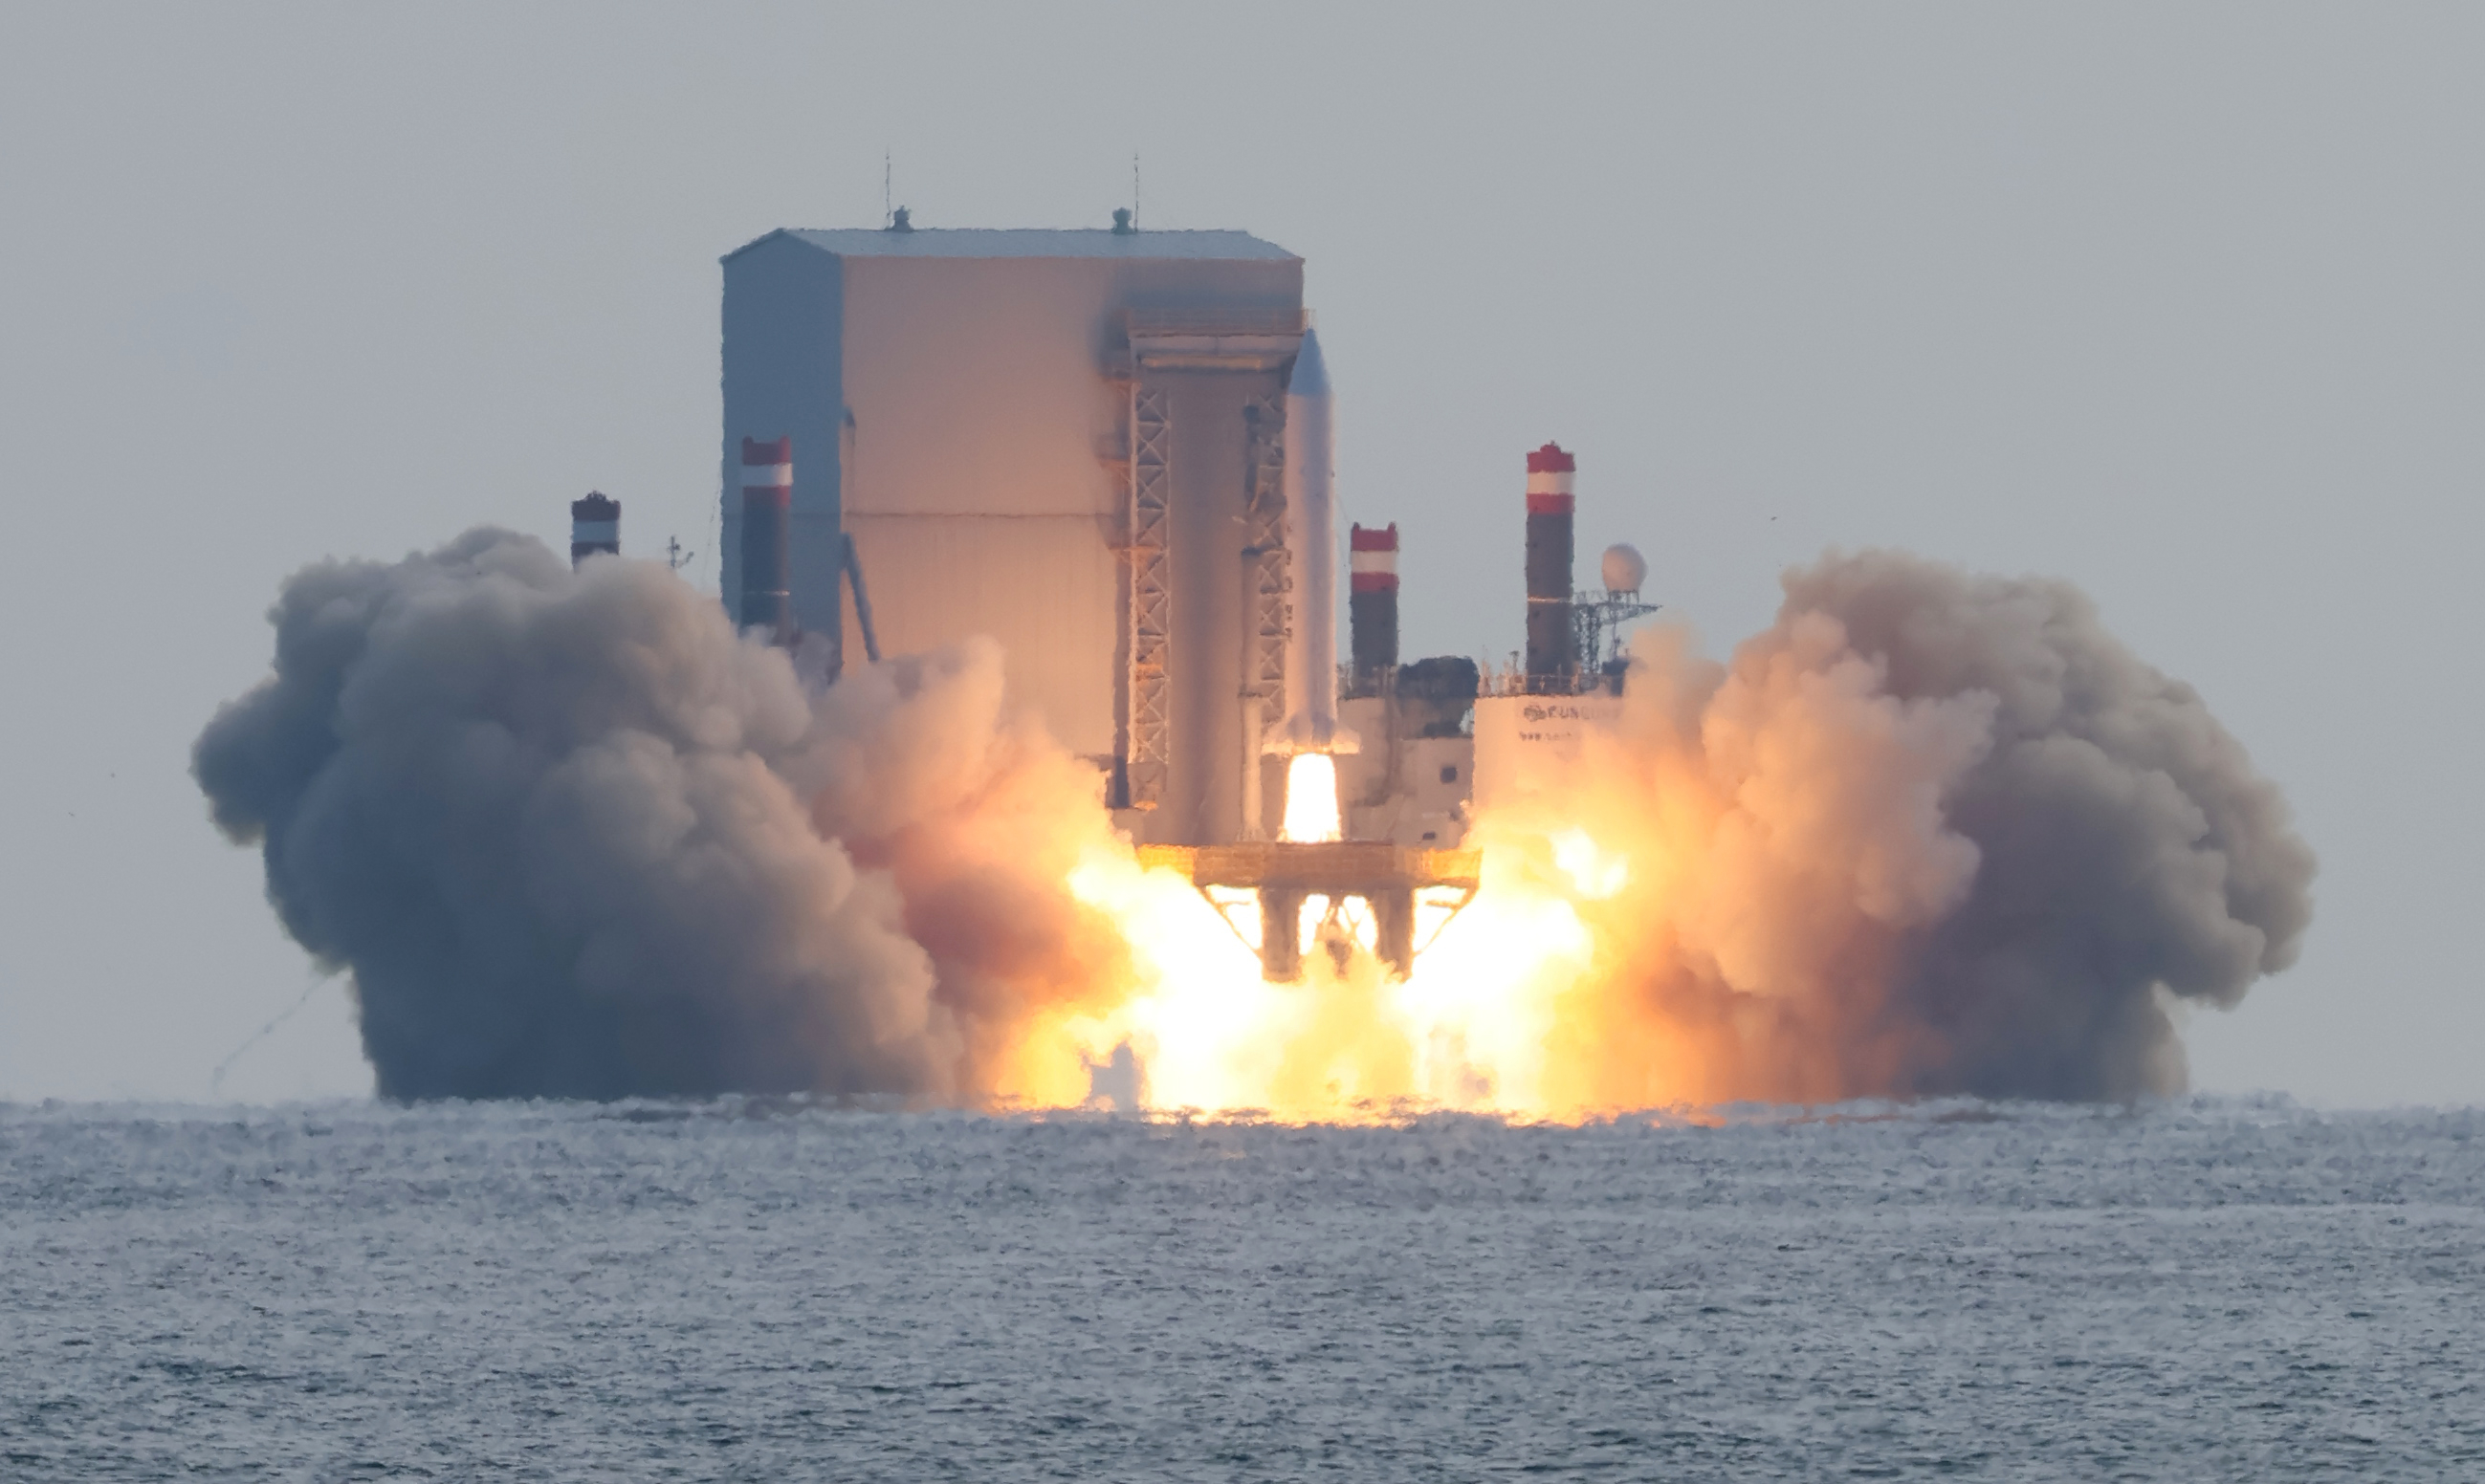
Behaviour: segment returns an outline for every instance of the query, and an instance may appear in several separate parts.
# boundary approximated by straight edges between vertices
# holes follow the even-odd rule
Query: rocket
[[[1356,752],[1359,740],[1338,723],[1336,510],[1333,487],[1334,444],[1333,396],[1315,331],[1306,329],[1287,385],[1284,412],[1284,489],[1287,512],[1287,545],[1292,575],[1292,609],[1285,672],[1285,715],[1263,747],[1273,754]]]

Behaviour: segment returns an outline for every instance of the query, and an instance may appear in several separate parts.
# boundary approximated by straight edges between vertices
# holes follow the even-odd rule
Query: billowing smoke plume
[[[2170,1004],[2229,1005],[2298,952],[2314,864],[2278,796],[2190,689],[2138,661],[2065,584],[1983,579],[1890,553],[1833,558],[1789,576],[1779,620],[1718,665],[1662,635],[1637,654],[1621,725],[1547,794],[1484,814],[1485,890],[1400,986],[1370,962],[1281,991],[1182,879],[1142,872],[1099,801],[1096,773],[1004,710],[998,651],[987,641],[857,671],[822,695],[660,565],[596,559],[576,573],[534,541],[487,529],[397,564],[324,563],[290,579],[277,604],[274,676],[219,714],[198,742],[194,768],[224,831],[263,848],[270,897],[295,938],[354,977],[366,1047],[388,1095],[607,1095],[790,1090],[1078,1102],[1089,1062],[1129,1038],[1160,1100],[1332,1111],[1340,1098],[1415,1098],[1556,1114],[1657,1105],[1949,1093],[2100,1099],[2176,1088],[2184,1073]]]
[[[1689,657],[1675,635],[1645,647],[1617,738],[1596,742],[1572,784],[1539,813],[1501,823],[1504,842],[1546,856],[1572,824],[1627,862],[1627,882],[1580,905],[1595,943],[1593,967],[1566,993],[1545,1066],[1577,1105],[1942,1093],[2107,1099],[2180,1088],[2185,1071],[2169,1002],[2232,1007],[2256,978],[2291,963],[2309,919],[2312,853],[2291,828],[2283,800],[2190,688],[2145,665],[2104,630],[2086,597],[2060,581],[1980,578],[1895,553],[1866,553],[1789,573],[1778,621],[1721,665]]]
[[[269,894],[288,931],[314,955],[352,970],[367,1049],[385,1095],[575,1095],[813,1090],[959,1098],[1014,1088],[1013,1051],[1028,1020],[1120,989],[1127,969],[1120,936],[1064,887],[1079,852],[1106,836],[1093,772],[1002,712],[999,654],[988,643],[868,670],[811,701],[781,653],[737,637],[718,607],[656,565],[598,559],[577,573],[532,539],[482,529],[403,562],[318,564],[288,580],[275,609],[275,674],[217,715],[196,744],[194,769],[224,832],[263,847]]]

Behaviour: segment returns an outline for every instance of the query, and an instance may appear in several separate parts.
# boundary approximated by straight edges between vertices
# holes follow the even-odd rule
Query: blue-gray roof
[[[779,229],[725,256],[729,258],[781,235],[841,256],[973,258],[1082,257],[1286,261],[1297,255],[1240,230],[1144,230],[1120,234],[1107,229],[917,229],[903,232],[881,229]]]

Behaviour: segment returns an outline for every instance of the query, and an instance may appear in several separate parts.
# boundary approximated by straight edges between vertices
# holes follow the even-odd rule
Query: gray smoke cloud
[[[533,539],[481,528],[400,563],[323,562],[288,580],[274,609],[274,674],[216,715],[194,746],[194,771],[225,834],[262,849],[269,895],[287,931],[319,958],[351,969],[366,1047],[384,1096],[574,1096],[811,1091],[954,1099],[977,1093],[1013,1023],[1036,1005],[1111,985],[1116,940],[1058,885],[1084,818],[1100,819],[1092,773],[1001,713],[999,655],[987,643],[872,669],[812,700],[781,652],[738,637],[717,607],[657,564],[597,558],[578,573]]]
[[[1912,1076],[1916,1088],[2085,1098],[2179,1090],[2186,1077],[2179,1040],[2157,994],[2232,1009],[2257,978],[2292,965],[2310,921],[2314,854],[2292,827],[2287,804],[2190,687],[2146,665],[2105,630],[2087,596],[2060,581],[1981,580],[1888,553],[1816,567],[1789,583],[1789,604],[1837,614],[1858,651],[1886,661],[1889,691],[1902,700],[1977,693],[1995,698],[1987,754],[1961,781],[1947,805],[1954,829],[1976,844],[1982,859],[1969,903],[1929,935],[1904,983],[1902,1008],[1941,1032],[1945,1055]]]
[[[970,1102],[1012,1089],[1012,1053],[1037,1017],[1115,1005],[1134,985],[1128,942],[1065,886],[1081,852],[1111,840],[1095,772],[1004,710],[999,653],[989,641],[859,670],[820,694],[662,565],[598,557],[579,572],[531,538],[480,529],[400,562],[322,562],[288,579],[274,608],[274,673],[218,713],[196,743],[193,768],[222,831],[262,850],[270,900],[297,941],[352,975],[366,1047],[385,1096],[585,1096],[806,1091]],[[2066,583],[1978,577],[1895,553],[1862,553],[1789,574],[1778,621],[1718,664],[1663,636],[1641,647],[1619,730],[1592,742],[1585,780],[1516,850],[1584,825],[1631,856],[1629,888],[1584,905],[1600,965],[1545,1048],[1588,1106],[1924,1094],[2116,1098],[2180,1088],[2185,1073],[2170,1003],[2228,1007],[2299,952],[2315,864],[2278,793],[2190,688],[2138,661]]]
[[[2234,1007],[2257,978],[2292,964],[2310,920],[2314,855],[2292,827],[2284,800],[2190,687],[2152,669],[2105,630],[2091,601],[2063,581],[1975,576],[1903,553],[1867,551],[1789,573],[1778,620],[1718,665],[1662,638],[1640,657],[1621,739],[1600,754],[1589,796],[1566,801],[1573,817],[1667,844],[1681,869],[1625,898],[1607,921],[1624,991],[1699,1053],[1690,1076],[1707,1096],[1812,1100],[1892,1093],[2111,1099],[2180,1090],[2187,1077],[2171,1004]]]

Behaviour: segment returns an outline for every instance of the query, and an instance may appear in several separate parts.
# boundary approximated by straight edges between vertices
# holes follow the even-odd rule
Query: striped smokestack
[[[742,442],[743,516],[741,537],[742,609],[738,619],[742,628],[767,627],[778,643],[790,643],[794,635],[790,588],[790,499],[792,485],[791,440],[786,437],[765,442],[745,436]]]
[[[620,512],[619,502],[596,491],[571,503],[573,525],[571,550],[573,569],[580,565],[591,554],[617,554],[619,550],[618,530]]]
[[[1350,543],[1350,607],[1352,657],[1358,688],[1374,686],[1398,663],[1399,631],[1397,560],[1399,538],[1394,522],[1384,529],[1352,526]]]
[[[1573,555],[1574,456],[1549,442],[1527,456],[1526,572],[1528,599],[1525,658],[1526,688],[1534,693],[1558,693],[1571,688],[1576,661],[1571,604]]]

